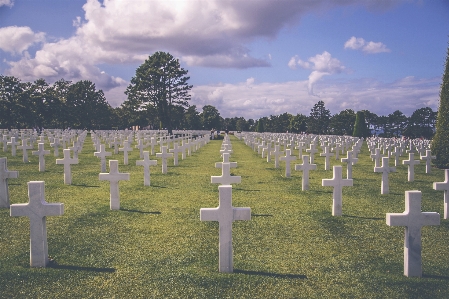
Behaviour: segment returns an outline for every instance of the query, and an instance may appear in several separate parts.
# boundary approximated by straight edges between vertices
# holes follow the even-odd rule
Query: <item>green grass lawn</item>
[[[46,172],[38,173],[38,158],[29,152],[29,163],[23,164],[20,150],[14,158],[10,152],[0,154],[7,157],[9,170],[19,170],[19,179],[9,179],[11,204],[28,202],[27,181],[45,181],[46,202],[64,202],[64,215],[47,217],[49,255],[55,260],[48,268],[29,268],[29,219],[25,217],[9,217],[9,209],[0,209],[0,298],[349,298],[447,298],[449,293],[449,220],[443,220],[443,192],[432,190],[432,183],[445,180],[443,170],[433,169],[431,174],[426,174],[423,162],[415,168],[415,182],[407,182],[407,168],[403,165],[397,166],[397,172],[390,174],[390,195],[380,195],[381,174],[372,172],[374,166],[365,143],[353,172],[354,186],[343,188],[343,217],[331,216],[332,187],[321,187],[321,178],[332,178],[332,171],[324,171],[324,157],[314,156],[319,169],[310,173],[310,191],[301,191],[301,172],[292,170],[292,178],[284,178],[284,164],[278,169],[232,135],[233,152],[231,160],[238,162],[238,167],[231,170],[232,174],[242,176],[242,182],[233,186],[233,207],[251,207],[252,221],[236,221],[233,226],[234,274],[218,273],[218,223],[199,221],[200,208],[218,207],[218,185],[210,183],[210,176],[222,174],[213,165],[221,160],[219,152],[221,140],[214,140],[182,161],[175,168],[169,159],[168,175],[161,174],[161,162],[151,168],[151,187],[143,187],[143,167],[134,165],[140,159],[138,149],[130,153],[128,166],[123,165],[123,153],[111,157],[119,161],[119,172],[130,172],[131,181],[120,181],[121,210],[109,210],[109,181],[99,181],[100,160],[93,155],[94,149],[88,135],[77,165],[72,165],[72,185],[63,185],[63,165],[56,165],[53,153],[46,157]],[[385,213],[402,213],[404,209],[404,194],[406,190],[422,190],[422,210],[440,212],[442,225],[423,227],[422,232],[423,278],[408,278],[403,275],[404,228],[386,226]],[[331,165],[342,165],[339,161],[331,158]]]

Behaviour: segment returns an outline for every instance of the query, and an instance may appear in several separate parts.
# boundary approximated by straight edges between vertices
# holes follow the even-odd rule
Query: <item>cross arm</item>
[[[233,219],[234,221],[241,220],[251,220],[251,209],[247,207],[240,207],[236,208],[233,208]]]
[[[218,216],[218,208],[201,208],[200,211],[200,221],[219,221]]]

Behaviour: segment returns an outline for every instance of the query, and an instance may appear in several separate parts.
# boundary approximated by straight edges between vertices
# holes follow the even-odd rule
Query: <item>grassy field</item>
[[[332,187],[321,187],[321,178],[332,178],[332,171],[324,171],[324,158],[316,154],[315,161],[319,169],[310,173],[311,190],[301,192],[301,172],[292,171],[292,178],[284,178],[284,164],[278,169],[232,135],[233,153],[231,160],[239,163],[232,173],[242,177],[242,183],[233,186],[233,207],[251,207],[252,221],[238,221],[233,224],[234,274],[218,273],[218,223],[199,221],[200,208],[218,207],[218,186],[210,183],[210,176],[222,174],[213,164],[221,160],[219,152],[221,141],[212,141],[176,166],[169,160],[168,175],[161,174],[161,162],[151,168],[151,187],[143,187],[143,167],[134,165],[139,156],[137,149],[130,153],[128,166],[123,165],[123,153],[111,157],[119,161],[119,172],[130,172],[131,180],[120,182],[121,210],[109,210],[109,181],[99,181],[100,160],[94,157],[91,139],[88,135],[77,165],[72,165],[72,185],[63,185],[63,165],[56,165],[54,155],[46,156],[46,172],[38,173],[38,158],[29,152],[30,163],[24,164],[20,150],[14,158],[9,152],[0,154],[7,157],[9,170],[19,170],[19,179],[9,179],[11,204],[28,202],[27,181],[45,181],[46,202],[64,202],[64,216],[47,217],[49,255],[54,260],[48,268],[29,268],[29,219],[24,217],[9,217],[9,209],[0,209],[0,298],[381,298],[447,298],[449,293],[449,220],[443,220],[443,192],[432,190],[432,183],[445,180],[443,171],[436,169],[426,175],[424,163],[416,166],[415,182],[407,182],[407,168],[403,165],[397,166],[397,172],[390,174],[390,195],[380,195],[381,174],[372,172],[374,167],[365,144],[353,171],[354,186],[343,188],[343,217],[331,216]],[[422,231],[423,278],[408,278],[403,275],[403,248],[404,228],[386,226],[385,213],[402,213],[404,209],[404,194],[406,190],[422,190],[422,210],[440,212],[442,225],[425,227]],[[342,165],[339,161],[332,159],[331,165]]]

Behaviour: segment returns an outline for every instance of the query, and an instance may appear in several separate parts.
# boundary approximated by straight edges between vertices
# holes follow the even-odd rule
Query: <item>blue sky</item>
[[[438,108],[439,92],[449,40],[449,0],[417,1],[381,0],[360,1],[352,0],[337,1],[323,0],[250,0],[244,1],[222,0],[107,0],[103,1],[93,0],[0,0],[0,74],[15,76],[26,82],[42,78],[51,83],[62,78],[73,81],[90,80],[105,92],[106,98],[114,108],[126,100],[124,92],[137,67],[150,55],[156,51],[168,51],[180,60],[182,66],[188,70],[193,85],[191,105],[196,105],[200,112],[203,105],[216,106],[223,117],[257,118],[286,112],[308,114],[315,103],[322,100],[332,114],[348,109],[358,110],[367,109],[379,115],[386,115],[398,109],[408,116],[416,109],[428,106],[435,110]]]

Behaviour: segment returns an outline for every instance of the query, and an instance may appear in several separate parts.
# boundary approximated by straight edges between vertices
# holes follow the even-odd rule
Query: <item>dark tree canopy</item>
[[[319,101],[319,102],[315,104],[311,111],[309,118],[308,125],[308,131],[309,133],[318,134],[328,134],[331,115],[329,110],[325,108],[325,105],[323,101]]]
[[[162,52],[157,52],[152,55],[141,65],[137,68],[136,73],[127,89],[125,93],[128,97],[128,100],[139,105],[141,109],[148,109],[152,107],[156,108],[159,120],[166,129],[171,133],[173,128],[177,125],[174,121],[178,111],[176,106],[188,107],[188,100],[190,100],[190,96],[189,92],[193,85],[186,84],[190,77],[187,76],[188,71],[180,67],[179,60],[174,58],[170,53]]]
[[[361,137],[365,138],[369,136],[370,136],[370,132],[366,124],[365,117],[365,113],[361,111],[358,111],[356,115],[354,127],[353,132],[353,136],[356,137]]]
[[[352,135],[354,128],[354,124],[356,117],[355,112],[351,109],[346,109],[337,114],[333,115],[330,121],[330,125],[332,134],[339,135]]]
[[[203,110],[201,114],[202,123],[205,130],[212,130],[212,129],[216,130],[220,130],[221,128],[221,119],[219,111],[213,106],[209,105],[205,105],[202,109]]]
[[[449,47],[448,47],[445,65],[445,69],[441,86],[440,95],[440,100],[436,126],[436,132],[431,144],[431,148],[432,152],[436,157],[434,164],[439,168],[449,168]]]

